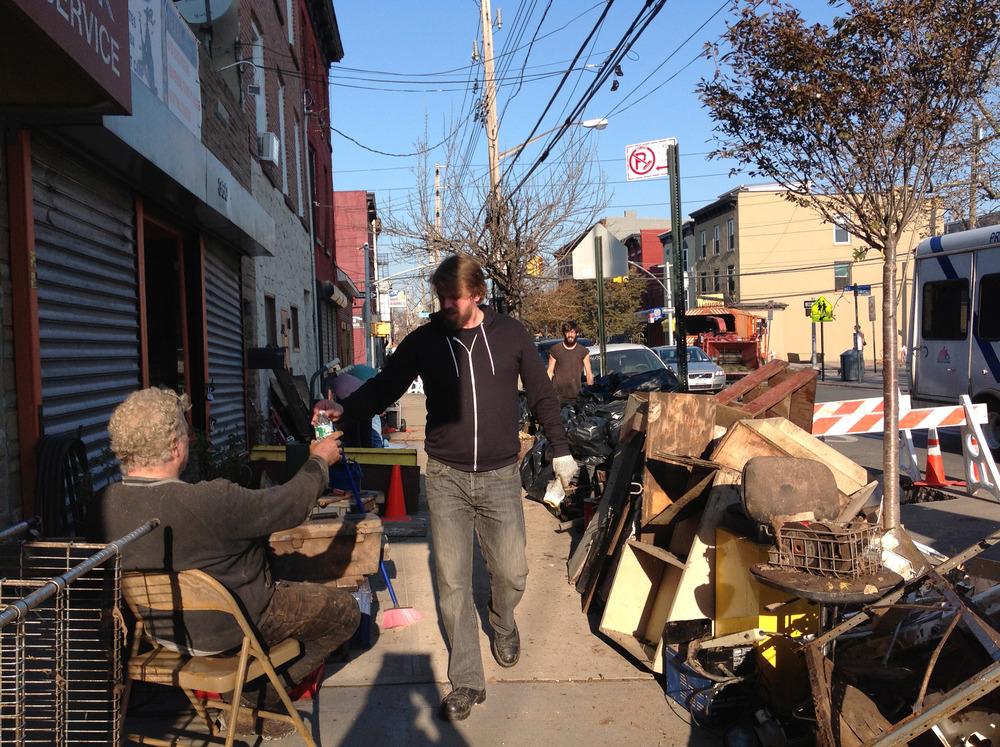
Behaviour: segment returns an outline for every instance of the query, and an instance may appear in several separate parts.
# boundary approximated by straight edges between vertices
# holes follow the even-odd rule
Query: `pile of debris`
[[[881,490],[864,469],[810,434],[816,371],[791,371],[785,364],[766,372],[767,366],[717,397],[656,391],[631,393],[625,402],[596,510],[568,563],[568,577],[581,594],[583,611],[601,610],[600,630],[646,668],[663,675],[666,694],[708,729],[728,729],[728,744],[804,744],[841,745],[919,743],[921,739],[945,745],[987,744],[994,738],[1000,705],[993,702],[1000,675],[1000,635],[991,619],[1000,604],[996,583],[976,580],[976,555],[1000,541],[1000,532],[948,560],[913,542],[901,527],[887,533],[882,527]]]

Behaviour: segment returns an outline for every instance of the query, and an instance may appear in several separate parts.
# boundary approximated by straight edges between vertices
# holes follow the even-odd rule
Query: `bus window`
[[[923,338],[929,340],[961,340],[966,338],[968,334],[969,284],[967,279],[957,279],[925,283],[923,289],[921,331]]]
[[[990,341],[1000,340],[1000,274],[983,275],[980,284],[980,288],[978,297],[977,322],[977,335],[979,339]]]

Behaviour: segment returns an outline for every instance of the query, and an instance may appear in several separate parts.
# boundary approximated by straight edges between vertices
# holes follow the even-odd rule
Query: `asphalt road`
[[[949,556],[967,548],[1000,529],[1000,501],[983,491],[971,496],[963,485],[938,489],[932,493],[940,500],[901,503],[900,510],[901,523],[913,539]],[[871,478],[881,480],[884,471],[883,438],[881,432],[859,436],[827,436],[824,441],[845,456],[867,469]],[[860,386],[856,383],[817,383],[816,403],[881,396],[881,383],[869,373],[870,380]],[[944,473],[949,480],[965,481],[965,465],[959,428],[938,429]],[[911,431],[919,468],[924,471],[927,463],[927,431]],[[982,552],[981,557],[990,560],[1000,561],[1000,545]]]

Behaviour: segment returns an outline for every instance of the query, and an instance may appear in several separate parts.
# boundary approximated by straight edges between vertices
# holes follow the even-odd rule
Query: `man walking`
[[[430,278],[442,308],[430,316],[430,321],[406,336],[380,372],[340,404],[322,400],[315,407],[336,421],[349,422],[369,417],[398,399],[418,376],[423,380],[427,412],[425,447],[428,458],[425,477],[440,609],[449,647],[449,678],[453,690],[442,700],[440,716],[451,721],[466,719],[474,705],[485,701],[485,679],[479,644],[479,624],[472,593],[473,539],[477,535],[490,580],[489,620],[493,629],[492,654],[501,667],[513,667],[520,657],[520,639],[514,612],[524,593],[527,578],[526,539],[518,463],[518,379],[523,383],[529,407],[536,415],[555,454],[552,467],[567,485],[578,470],[559,416],[558,400],[539,362],[532,338],[519,322],[480,304],[487,292],[481,265],[466,255],[450,255],[441,264]]]
[[[575,403],[581,387],[582,376],[586,376],[586,383],[589,387],[594,381],[590,362],[589,351],[581,345],[577,345],[578,324],[571,320],[562,324],[563,342],[552,345],[549,349],[548,375],[559,398],[560,407]]]

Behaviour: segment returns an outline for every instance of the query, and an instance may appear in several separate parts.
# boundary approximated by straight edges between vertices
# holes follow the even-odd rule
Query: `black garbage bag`
[[[627,399],[620,399],[607,402],[597,411],[596,416],[604,418],[607,422],[607,437],[612,450],[619,440],[620,431],[627,405]]]
[[[650,392],[655,391],[674,392],[679,390],[679,381],[673,371],[663,369],[643,373],[621,379],[612,394],[613,399],[627,399],[632,392]]]
[[[537,480],[539,475],[547,464],[551,472],[551,456],[546,457],[547,439],[537,435],[531,448],[523,458],[519,468],[522,488],[528,490]]]
[[[596,417],[580,418],[571,429],[567,429],[567,435],[570,441],[571,453],[578,461],[590,456],[609,456],[612,452],[612,447],[608,441],[607,419]]]

